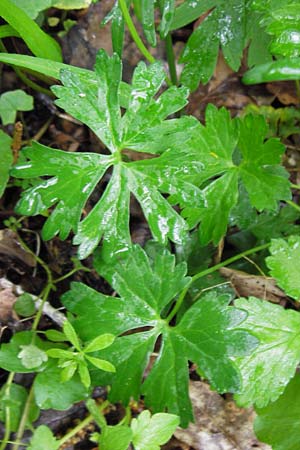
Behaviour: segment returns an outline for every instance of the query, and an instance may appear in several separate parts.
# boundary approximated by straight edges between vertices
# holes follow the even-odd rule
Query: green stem
[[[171,34],[169,33],[168,33],[165,39],[166,49],[167,60],[169,68],[170,75],[171,81],[173,85],[177,85],[178,83],[176,68],[174,52]]]
[[[12,450],[18,450],[20,445],[19,442],[22,439],[24,432],[30,409],[33,399],[34,394],[33,390],[33,386],[32,386],[29,392],[25,405],[21,419],[19,425],[16,437],[16,443],[13,445]]]
[[[294,201],[288,200],[287,199],[286,203],[291,206],[298,211],[300,211],[300,206],[293,202]]]
[[[119,5],[121,9],[124,18],[130,33],[135,43],[142,54],[150,63],[154,63],[155,62],[155,58],[153,57],[145,46],[140,37],[138,33],[132,20],[127,7],[126,0],[119,0]]]
[[[68,432],[65,436],[59,440],[59,447],[60,447],[74,436],[81,430],[87,426],[90,422],[94,421],[94,416],[90,413],[87,417],[74,428]],[[107,400],[100,405],[99,410],[100,412],[104,410],[104,409],[111,403]]]
[[[290,184],[291,188],[295,189],[300,190],[300,185],[295,184],[291,183]]]
[[[40,320],[43,313],[43,309],[44,305],[48,298],[50,292],[53,286],[52,284],[47,284],[47,285],[42,295],[42,300],[36,315],[32,326],[32,331],[34,332],[33,339],[34,340],[38,325]]]
[[[8,443],[11,432],[11,425],[10,408],[8,404],[5,408],[5,430],[2,442],[0,448],[0,450],[5,450],[6,444]],[[10,398],[9,397],[10,393],[10,389],[12,384],[15,373],[16,372],[10,372],[7,380],[5,390],[4,397]]]
[[[45,271],[47,275],[48,283],[49,284],[53,287],[53,280],[51,271],[46,263],[37,255],[30,249],[21,237],[17,231],[18,230],[13,229],[17,235],[17,237],[20,243],[25,250],[33,256],[37,263],[41,265]]]
[[[92,270],[88,268],[83,266],[82,266],[72,269],[71,271],[64,275],[58,278],[53,280],[53,283],[56,284],[68,278],[77,272],[80,271],[90,272]]]
[[[199,279],[216,271],[223,267],[224,267],[236,261],[254,253],[256,253],[269,247],[271,243],[267,243],[250,249],[238,254],[223,261],[213,266],[198,273],[193,276],[188,284],[181,293],[178,298],[173,308],[169,314],[166,319],[167,323],[169,323],[177,313],[179,310],[190,287],[193,283]]]

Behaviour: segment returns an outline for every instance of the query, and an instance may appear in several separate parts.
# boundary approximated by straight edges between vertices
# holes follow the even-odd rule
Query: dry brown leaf
[[[287,298],[284,292],[276,286],[276,282],[273,278],[255,275],[251,275],[244,272],[224,267],[220,269],[220,274],[224,277],[229,280],[237,293],[239,297],[245,297],[254,296],[258,298],[263,299],[270,301],[274,303],[279,303],[283,300]]]
[[[5,256],[14,259],[16,259],[22,262],[26,265],[30,267],[35,267],[36,263],[35,258],[28,252],[24,249],[18,240],[16,233],[9,229],[0,230],[0,256]]]
[[[191,446],[196,450],[249,450],[253,449],[260,450],[271,450],[270,446],[258,442],[253,431],[253,423],[255,416],[254,412],[251,408],[246,409],[238,408],[233,401],[224,400],[219,394],[211,390],[207,384],[199,381],[190,381],[190,395],[194,411],[195,419],[195,423],[190,424],[187,429],[178,428],[175,434],[176,438],[182,442]]]

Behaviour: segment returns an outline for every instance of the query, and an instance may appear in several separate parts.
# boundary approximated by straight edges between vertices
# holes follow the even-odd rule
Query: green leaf
[[[27,94],[21,90],[13,90],[15,91],[10,91],[3,93],[0,97],[0,115],[3,125],[6,125],[15,122],[16,116],[17,111],[29,111],[33,109],[33,97]]]
[[[99,336],[94,339],[84,348],[84,353],[88,353],[101,350],[109,346],[114,342],[115,336],[111,334],[107,333]]]
[[[52,358],[70,359],[73,359],[74,357],[74,353],[70,350],[65,350],[57,348],[52,348],[47,351],[47,355],[51,357]]]
[[[252,297],[247,300],[242,298],[235,301],[235,306],[246,311],[248,315],[246,320],[243,324],[243,329],[250,331],[258,338],[260,342],[258,346],[251,355],[237,359],[237,363],[242,375],[243,383],[243,388],[239,394],[236,394],[236,398],[239,404],[245,407],[255,404],[259,407],[265,406],[268,402],[276,400],[282,393],[285,387],[293,375],[300,360],[300,348],[299,344],[300,328],[300,313],[292,310],[285,310],[280,306]]]
[[[114,426],[106,426],[100,434],[98,443],[99,442],[101,450],[127,450],[131,441],[132,436],[132,432],[130,428],[124,425],[118,425]]]
[[[63,326],[63,331],[68,340],[69,340],[76,349],[76,350],[80,351],[81,349],[81,345],[79,339],[75,330],[71,324],[68,320],[65,320]]]
[[[121,296],[116,298],[104,296],[81,284],[72,284],[72,291],[63,295],[63,304],[77,317],[73,324],[83,341],[89,341],[100,333],[110,332],[119,336],[111,346],[101,351],[101,357],[109,360],[116,368],[116,376],[90,368],[93,385],[111,384],[110,401],[121,401],[126,403],[132,398],[138,399],[141,393],[145,395],[145,403],[157,411],[167,410],[181,416],[182,424],[186,425],[192,418],[191,404],[188,395],[188,359],[199,365],[214,387],[221,391],[238,389],[240,384],[239,374],[231,359],[234,355],[246,353],[256,346],[256,339],[243,331],[236,329],[245,318],[246,313],[228,306],[231,298],[227,296],[220,297],[208,296],[195,304],[191,309],[186,312],[178,326],[170,327],[165,318],[166,308],[190,280],[185,277],[186,268],[185,264],[175,265],[175,257],[163,248],[157,248],[152,258],[147,257],[146,252],[137,246],[119,256],[114,266],[106,264],[99,254],[95,262],[96,270],[109,281],[114,289]],[[162,342],[156,362],[142,385],[142,377],[159,336]],[[143,327],[147,327],[147,332],[139,329]],[[136,332],[128,334],[131,329]]]
[[[141,6],[141,20],[143,28],[144,33],[147,40],[152,47],[156,47],[156,35],[155,31],[154,12],[155,1],[153,0],[140,0]]]
[[[78,372],[82,383],[85,387],[87,389],[89,388],[91,384],[91,380],[89,371],[86,364],[86,361],[79,361],[78,364]]]
[[[0,393],[0,420],[5,423],[6,413],[6,408],[9,408],[10,418],[10,427],[11,431],[15,432],[18,430],[19,424],[24,408],[28,395],[27,390],[23,386],[13,383],[9,386],[9,390],[7,393],[7,386],[5,383],[2,387]],[[39,414],[39,410],[33,401],[31,404],[28,415],[26,427],[38,418]]]
[[[46,352],[42,350],[35,345],[31,344],[27,345],[20,345],[21,350],[18,355],[18,358],[20,358],[23,365],[25,367],[28,369],[35,369],[39,367],[44,363],[42,362],[46,362],[48,359]]]
[[[13,157],[11,147],[12,140],[10,136],[9,136],[0,129],[0,196],[1,198],[6,186],[7,182],[9,178],[9,171],[13,161]]]
[[[39,450],[42,448],[49,450],[57,450],[60,446],[59,441],[57,441],[54,437],[52,432],[49,427],[48,427],[44,425],[40,425],[39,427],[35,429],[34,433],[30,441],[30,446],[29,444],[28,450]]]
[[[297,1],[290,4],[285,4],[283,8],[281,7],[270,10],[270,13],[263,19],[267,24],[267,32],[272,35],[272,39],[270,47],[271,53],[278,56],[292,57],[296,57],[300,56],[300,7]]]
[[[93,0],[52,0],[52,6],[59,9],[69,10],[72,9],[83,9],[87,8],[91,5],[92,1]]]
[[[205,9],[203,12],[202,1],[198,7],[195,1],[195,12],[199,10],[200,15],[207,11],[206,16],[190,37],[181,57],[181,62],[185,63],[181,78],[181,82],[192,90],[195,90],[200,82],[207,83],[213,74],[216,64],[218,55],[219,47],[221,47],[226,61],[233,70],[237,71],[240,65],[243,50],[246,43],[246,5],[244,0],[221,0],[217,1],[204,2]],[[186,2],[187,6],[182,6],[182,10],[193,7],[194,2]]]
[[[34,392],[37,405],[42,409],[49,409],[66,410],[75,403],[85,399],[88,397],[88,392],[81,382],[79,377],[76,373],[70,380],[61,383],[61,369],[55,365],[49,364],[46,370],[37,375],[34,381]]]
[[[53,3],[53,0],[37,0],[39,1],[33,0],[11,0],[14,4],[25,12],[30,18],[35,19],[37,18],[38,14],[42,11],[51,7]]]
[[[23,332],[19,332],[14,335],[9,343],[2,343],[0,350],[0,367],[8,371],[23,373],[35,372],[36,371],[43,370],[45,366],[45,358],[43,362],[40,360],[46,357],[43,354],[52,344],[45,342],[35,335],[35,345],[38,351],[33,350],[33,355],[37,352],[37,363],[40,366],[32,367],[28,367],[24,366],[22,361],[18,356],[22,347],[27,347],[31,345],[33,336],[33,333],[29,331],[25,331]],[[30,349],[29,351],[29,362],[30,360]],[[42,353],[39,352],[40,349]],[[26,357],[26,350],[25,355]]]
[[[45,334],[46,338],[51,341],[58,342],[65,342],[67,339],[65,334],[59,331],[52,329],[50,329],[45,332]]]
[[[170,30],[172,23],[175,11],[175,0],[163,0],[160,6],[162,15],[161,22],[159,27],[160,33],[162,39],[165,39]]]
[[[65,64],[55,61],[49,60],[45,58],[39,58],[26,55],[2,53],[0,53],[0,61],[9,64],[14,65],[32,70],[52,78],[60,80],[64,70],[72,70],[72,72],[79,74],[87,78],[96,83],[97,81],[93,71],[75,66]],[[124,82],[120,82],[120,103],[122,107],[127,107],[131,93],[130,86]]]
[[[296,300],[300,301],[300,271],[299,267],[300,255],[300,236],[289,236],[288,241],[281,239],[273,239],[270,248],[271,257],[266,258],[266,262],[270,270],[271,276],[275,278],[277,283],[288,295]]]
[[[152,153],[151,142],[148,138],[146,147],[143,136],[154,128],[158,134],[161,126],[163,133],[169,121],[165,121],[166,117],[182,108],[186,103],[187,89],[172,87],[157,98],[153,98],[162,85],[165,75],[161,63],[155,63],[147,67],[144,63],[140,63],[134,72],[132,84],[132,93],[125,113],[121,116],[119,100],[119,91],[121,75],[121,64],[117,54],[110,58],[102,50],[97,57],[96,72],[97,81],[87,73],[80,73],[76,70],[62,71],[61,78],[65,86],[54,87],[54,92],[60,97],[57,103],[69,113],[89,126],[109,148],[111,156],[86,153],[77,154],[55,150],[34,143],[32,148],[24,149],[24,155],[29,161],[18,165],[11,171],[14,176],[25,178],[45,176],[50,177],[24,192],[17,206],[17,210],[20,214],[35,215],[56,204],[56,207],[46,222],[43,229],[43,239],[49,239],[58,233],[63,240],[72,229],[76,233],[73,242],[79,246],[79,255],[82,259],[92,252],[103,236],[104,248],[108,254],[126,249],[130,244],[129,221],[129,209],[130,191],[135,196],[140,204],[155,239],[162,243],[166,243],[168,238],[174,242],[183,242],[186,237],[188,225],[165,198],[165,194],[171,194],[173,203],[187,203],[203,206],[204,202],[200,190],[192,184],[189,169],[194,166],[193,172],[201,170],[201,164],[193,164],[185,151],[169,149],[160,157],[145,161],[126,162],[123,158],[123,149],[133,148],[139,151],[138,142],[142,142],[143,150]],[[89,196],[110,166],[113,166],[111,177],[101,197],[87,216],[80,222],[81,213]],[[179,126],[181,135],[195,125],[194,121],[188,121],[183,117],[183,127]],[[177,119],[177,123],[181,125],[181,119]]]
[[[258,415],[254,424],[255,433],[260,440],[271,445],[273,450],[298,450],[300,437],[298,419],[300,412],[300,377],[297,373],[290,382],[281,396],[277,401],[272,403],[264,408],[256,410]]]
[[[32,315],[36,312],[35,303],[31,295],[27,293],[23,293],[25,294],[20,295],[17,299],[13,306],[16,313],[19,315],[24,317],[28,317]]]
[[[0,11],[0,16],[6,20],[11,26],[17,30],[20,35],[34,55],[38,57],[45,58],[59,62],[62,61],[62,56],[59,44],[51,37],[43,31],[41,29],[22,9],[18,7],[10,0],[1,0]]]
[[[170,438],[179,424],[179,417],[172,414],[162,413],[154,414],[151,418],[150,412],[145,409],[137,418],[132,420],[131,427],[133,434],[132,441],[136,450],[160,450],[160,446],[166,443]]]
[[[116,370],[114,366],[108,361],[102,359],[96,358],[86,355],[86,359],[90,362],[96,367],[101,370],[109,372],[115,372]]]
[[[282,58],[282,59],[257,66],[251,69],[245,73],[242,79],[244,84],[256,84],[270,82],[274,81],[295,80],[300,79],[300,58]]]
[[[282,155],[285,147],[275,138],[265,141],[267,127],[263,117],[248,115],[240,119],[230,119],[229,112],[222,107],[219,111],[212,105],[208,105],[206,112],[206,126],[193,127],[190,153],[194,153],[194,158],[201,162],[205,169],[194,176],[200,187],[203,186],[203,194],[206,199],[206,204],[204,208],[186,207],[183,212],[191,226],[195,226],[200,219],[200,241],[203,246],[212,240],[215,245],[225,234],[230,212],[238,201],[239,191],[238,180],[248,193],[251,205],[260,211],[264,209],[271,210],[277,210],[278,200],[289,199],[291,195],[287,172],[280,165]]]
[[[31,161],[21,163],[12,170],[13,176],[22,176],[22,178],[31,178],[42,175],[53,176],[53,178],[45,180],[26,191],[16,207],[17,211],[21,214],[35,215],[43,211],[58,202],[56,208],[52,214],[47,220],[43,229],[43,239],[49,239],[60,232],[60,238],[65,239],[72,229],[76,231],[82,210],[90,194],[107,169],[111,164],[111,159],[107,156],[95,154],[77,154],[51,149],[42,145],[34,142],[32,148],[27,148],[21,153]]]

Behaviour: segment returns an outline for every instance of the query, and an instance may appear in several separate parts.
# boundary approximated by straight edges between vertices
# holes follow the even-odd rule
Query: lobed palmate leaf
[[[240,375],[232,360],[233,356],[244,355],[257,346],[257,340],[248,333],[238,328],[246,317],[246,313],[239,309],[229,306],[231,296],[210,294],[194,304],[183,316],[178,325],[171,327],[165,317],[170,303],[189,282],[184,263],[175,266],[175,257],[163,248],[157,249],[151,260],[139,246],[135,246],[120,258],[113,268],[105,263],[99,253],[95,263],[97,271],[109,281],[121,297],[111,297],[105,296],[82,284],[74,283],[71,290],[63,296],[63,303],[76,317],[73,324],[82,341],[89,341],[96,337],[96,333],[112,333],[119,336],[109,348],[101,351],[101,357],[108,358],[116,368],[116,375],[109,375],[91,368],[92,384],[111,384],[110,397],[111,401],[120,401],[127,403],[131,397],[137,399],[143,393],[147,405],[155,411],[167,411],[180,415],[182,424],[187,425],[192,418],[192,411],[188,393],[188,361],[190,360],[199,365],[201,371],[220,392],[238,390],[240,386]],[[158,356],[146,380],[142,383],[143,375],[155,346],[157,342],[161,342]]]
[[[79,255],[82,259],[92,252],[103,236],[105,246],[109,253],[126,248],[130,245],[129,222],[129,201],[131,192],[137,198],[147,219],[154,238],[164,244],[168,238],[175,242],[182,242],[185,238],[188,226],[184,220],[173,208],[162,194],[176,195],[179,203],[185,198],[200,206],[204,204],[200,190],[189,181],[188,166],[193,167],[190,160],[182,167],[183,156],[180,152],[169,149],[161,156],[145,161],[126,162],[122,151],[128,148],[149,153],[161,153],[155,138],[152,149],[151,140],[145,138],[153,133],[164,135],[170,131],[169,122],[171,122],[171,133],[178,126],[181,141],[183,130],[187,132],[194,123],[183,118],[170,121],[164,120],[171,114],[179,110],[186,104],[188,91],[184,88],[173,87],[163,93],[157,99],[153,98],[163,83],[165,75],[161,63],[155,63],[147,67],[144,63],[140,63],[134,72],[130,98],[125,113],[121,115],[119,97],[122,67],[118,55],[108,57],[104,51],[99,51],[94,74],[70,69],[61,71],[61,79],[64,85],[52,88],[58,97],[57,104],[91,128],[111,152],[111,156],[88,153],[79,153],[75,154],[49,148],[36,143],[23,151],[28,161],[18,165],[12,170],[13,175],[21,178],[48,177],[25,192],[17,206],[17,211],[22,214],[33,215],[38,214],[55,205],[43,228],[43,239],[49,239],[58,233],[63,240],[71,231],[75,232],[74,243],[79,245]],[[107,171],[112,166],[112,171],[107,186],[98,202],[81,222],[80,219],[87,200]],[[169,164],[175,168],[177,160],[177,168],[169,171],[169,177],[164,176]],[[203,168],[196,165],[198,171]]]
[[[208,105],[206,112],[206,126],[199,124],[190,129],[192,137],[189,146],[190,157],[202,162],[204,169],[195,174],[194,182],[201,188],[206,202],[204,208],[195,208],[195,205],[185,207],[183,213],[192,227],[200,221],[200,240],[203,245],[211,241],[217,244],[226,232],[230,212],[237,203],[239,196],[239,182],[246,189],[251,205],[259,211],[266,210],[276,211],[279,200],[288,200],[291,196],[290,187],[287,173],[280,164],[284,148],[278,139],[272,138],[266,141],[267,126],[263,116],[248,115],[243,118],[231,119],[228,111],[224,108],[218,109],[212,105]]]

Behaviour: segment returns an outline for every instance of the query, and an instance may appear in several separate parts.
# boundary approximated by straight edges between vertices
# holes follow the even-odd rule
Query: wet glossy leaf
[[[256,411],[258,415],[254,424],[255,433],[260,440],[271,445],[273,450],[299,450],[299,445],[300,435],[298,421],[296,418],[298,418],[300,413],[300,376],[298,372],[287,386],[284,392],[278,400],[261,409],[257,409]]]
[[[23,386],[13,383],[9,386],[9,391],[7,391],[7,386],[5,383],[2,387],[0,393],[0,420],[5,423],[6,413],[6,408],[8,407],[10,411],[10,427],[11,431],[16,432],[18,429],[19,424],[28,395],[27,390]],[[31,406],[29,410],[26,427],[38,418],[39,414],[39,409],[34,402],[31,402]]]
[[[175,11],[175,0],[164,0],[160,3],[160,7],[162,15],[161,22],[159,27],[160,33],[162,39],[165,39],[170,30],[174,15]]]
[[[132,84],[132,92],[125,114],[121,117],[119,94],[121,71],[121,63],[117,55],[110,58],[102,50],[98,56],[96,67],[96,78],[88,72],[80,72],[72,69],[63,71],[61,76],[64,86],[55,87],[54,91],[59,97],[57,104],[78,119],[84,122],[98,135],[111,151],[111,156],[86,153],[77,154],[55,150],[34,143],[32,148],[24,149],[24,155],[29,161],[18,165],[11,171],[15,177],[28,178],[40,176],[50,176],[25,192],[17,207],[18,213],[30,215],[39,214],[51,206],[57,205],[45,224],[43,230],[43,239],[49,239],[58,233],[64,240],[72,229],[76,234],[73,242],[79,246],[79,255],[82,259],[92,252],[103,236],[104,246],[109,253],[124,249],[130,245],[129,225],[129,208],[130,192],[132,192],[139,202],[155,239],[163,243],[169,239],[175,242],[182,242],[186,236],[187,224],[166,199],[163,194],[171,194],[176,203],[194,203],[204,206],[200,190],[192,184],[189,168],[193,167],[193,162],[188,159],[188,154],[179,150],[168,149],[161,157],[145,161],[127,162],[123,161],[122,150],[129,148],[148,152],[155,153],[159,151],[156,141],[152,147],[147,135],[154,127],[157,134],[164,133],[169,121],[165,121],[167,116],[179,110],[186,104],[187,89],[172,87],[156,99],[153,98],[163,83],[165,76],[161,63],[155,63],[147,67],[144,63],[140,63],[134,73]],[[101,198],[87,216],[80,222],[81,214],[89,196],[110,166],[113,166],[112,174]],[[183,127],[177,118],[181,142],[183,133],[195,126],[194,121],[188,121],[183,118]],[[195,163],[193,173],[202,169],[202,165]]]
[[[207,15],[190,37],[181,57],[181,62],[185,63],[181,78],[181,82],[192,90],[195,90],[200,82],[207,83],[213,74],[217,60],[219,48],[221,47],[226,61],[231,68],[236,71],[239,68],[243,50],[246,43],[246,6],[244,0],[220,0],[216,2],[210,2],[205,11]],[[192,7],[194,3],[197,7],[197,2],[188,2]]]
[[[229,112],[224,109],[217,110],[213,105],[208,105],[206,112],[206,126],[192,127],[192,139],[190,153],[194,151],[194,158],[200,160],[205,169],[195,175],[200,187],[203,186],[203,194],[206,201],[205,208],[185,207],[183,213],[192,227],[201,220],[200,231],[200,240],[203,246],[212,240],[216,245],[225,233],[231,209],[236,205],[239,195],[238,181],[242,183],[248,194],[251,205],[260,211],[265,210],[277,210],[278,200],[289,199],[291,195],[287,172],[280,165],[282,155],[285,147],[276,139],[265,140],[267,128],[264,117],[248,115],[241,119],[230,119]],[[215,179],[209,182],[211,178]]]
[[[33,109],[33,97],[27,94],[21,90],[13,90],[15,91],[10,91],[3,93],[0,97],[0,115],[3,125],[6,125],[15,122],[16,116],[17,111],[29,111]]]
[[[170,438],[179,424],[179,417],[172,414],[162,413],[154,414],[151,418],[150,412],[145,409],[137,418],[132,420],[131,427],[133,434],[132,440],[135,450],[160,450],[160,446],[166,443]]]
[[[110,347],[102,351],[99,356],[108,358],[116,367],[116,376],[90,369],[93,384],[111,384],[110,400],[127,403],[131,397],[137,399],[142,392],[145,397],[145,402],[156,411],[168,410],[181,416],[182,423],[187,424],[192,418],[191,404],[188,395],[188,359],[197,363],[215,387],[221,391],[238,389],[240,380],[239,375],[230,358],[234,355],[243,354],[256,345],[256,339],[244,332],[236,329],[245,317],[245,313],[228,306],[230,296],[209,296],[194,305],[186,312],[178,326],[170,327],[164,318],[164,310],[189,281],[185,276],[186,268],[185,264],[175,265],[175,257],[163,248],[154,252],[153,259],[149,258],[140,247],[135,247],[121,256],[113,267],[104,263],[99,255],[95,263],[98,272],[109,281],[120,297],[106,297],[81,284],[74,284],[71,291],[63,296],[63,301],[67,308],[77,316],[74,326],[83,340],[91,340],[98,333],[110,332],[120,335]],[[158,357],[145,382],[141,385],[144,372],[155,344],[161,335],[162,342]],[[121,336],[128,330],[137,330],[132,334]],[[149,331],[138,331],[142,327],[147,327]],[[218,361],[217,368],[214,361]]]
[[[77,373],[70,380],[63,382],[61,380],[61,369],[55,364],[49,364],[46,370],[37,375],[34,381],[34,392],[37,405],[43,409],[49,409],[66,410],[75,403],[85,399],[88,397],[88,392],[81,382]]]
[[[60,446],[59,441],[57,441],[54,437],[52,432],[51,429],[44,425],[40,425],[40,426],[36,428],[32,437],[30,441],[30,446],[29,444],[28,450],[39,450],[42,448],[49,450],[57,450]]]
[[[296,58],[285,58],[274,61],[264,64],[258,66],[251,69],[245,73],[242,79],[243,83],[248,84],[254,84],[270,82],[275,81],[292,80],[296,80],[300,79],[300,57]]]
[[[12,138],[1,130],[0,131],[0,197],[1,197],[6,187],[7,182],[9,178],[9,171],[13,161],[13,157],[11,147]]]
[[[271,256],[265,259],[270,270],[271,276],[275,278],[278,285],[290,296],[296,300],[300,301],[300,270],[299,266],[300,256],[300,236],[289,236],[288,241],[281,239],[273,239],[270,249]]]
[[[264,20],[267,24],[267,32],[272,35],[272,39],[270,47],[270,51],[275,55],[280,56],[296,57],[300,56],[300,6],[298,1],[295,1],[290,4],[286,4],[282,7],[277,8],[270,10],[270,14],[266,16]]]
[[[240,394],[235,395],[239,404],[245,407],[255,404],[259,407],[267,405],[270,401],[274,401],[281,395],[289,381],[293,376],[300,359],[300,347],[299,343],[300,333],[300,313],[292,310],[285,310],[280,306],[252,297],[247,300],[242,298],[235,301],[236,306],[245,310],[248,315],[246,320],[243,324],[243,329],[251,331],[260,341],[259,345],[250,356],[237,359],[237,363],[242,375],[243,383],[243,388]]]

